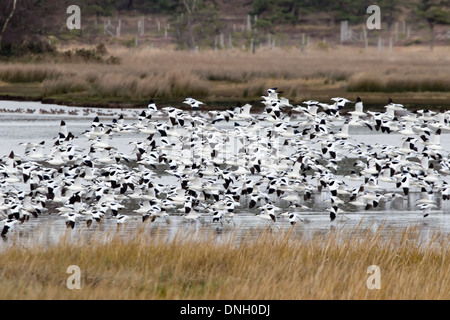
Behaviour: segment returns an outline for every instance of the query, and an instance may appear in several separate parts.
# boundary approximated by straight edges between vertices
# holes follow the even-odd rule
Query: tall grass
[[[104,238],[74,241],[71,236],[55,245],[44,247],[37,245],[26,247],[15,245],[0,252],[0,299],[274,299],[450,299],[450,281],[448,277],[450,271],[449,238],[437,232],[424,242],[416,228],[388,229],[384,226],[379,228],[360,228],[356,229],[338,228],[308,235],[300,229],[277,233],[261,232],[236,241],[236,233],[218,239],[212,234],[200,239],[194,236],[179,232],[171,239],[160,233],[152,234],[143,231],[130,239],[120,237]],[[69,290],[66,286],[68,265],[78,265],[81,271],[81,290]],[[380,269],[381,289],[369,289],[366,284],[368,277],[367,267],[376,264]]]
[[[349,80],[348,91],[353,92],[446,92],[450,91],[450,77],[440,72],[433,75],[426,73],[427,74],[405,72],[404,74],[386,75],[364,72],[353,75]]]
[[[322,89],[327,90],[337,88],[354,92],[449,91],[450,83],[448,75],[450,71],[450,59],[445,47],[437,49],[432,53],[425,49],[407,48],[396,48],[395,52],[389,55],[363,51],[353,48],[336,48],[326,51],[313,49],[303,52],[293,49],[260,50],[253,54],[237,50],[211,51],[202,51],[198,52],[150,49],[137,50],[108,48],[109,52],[120,59],[120,65],[88,62],[82,64],[78,62],[52,62],[47,59],[40,63],[9,63],[0,65],[0,81],[11,83],[38,82],[42,87],[42,97],[50,97],[73,93],[102,99],[121,98],[126,99],[177,98],[189,96],[218,98],[223,97],[234,97],[259,98],[268,87],[277,86],[290,99],[302,96],[305,91]]]
[[[91,97],[106,98],[117,98],[138,99],[161,98],[180,97],[188,93],[194,96],[203,97],[209,93],[206,83],[197,76],[181,71],[170,71],[164,74],[152,73],[142,73],[113,68],[110,70],[105,70],[100,66],[92,66],[98,72],[93,74],[93,71],[84,69],[75,75],[53,79],[47,79],[43,81],[43,96],[47,97],[62,94],[77,92],[84,92]]]
[[[18,83],[41,82],[47,79],[55,79],[59,78],[64,75],[64,72],[54,65],[28,64],[24,64],[14,63],[10,64],[0,65],[0,80],[5,81],[3,82]]]

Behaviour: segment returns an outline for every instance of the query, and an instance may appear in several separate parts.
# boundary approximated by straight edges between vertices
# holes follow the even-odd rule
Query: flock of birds
[[[131,217],[142,216],[142,224],[164,218],[168,224],[172,215],[182,215],[185,220],[211,219],[214,224],[233,223],[239,208],[271,223],[283,220],[295,225],[304,220],[303,212],[309,209],[308,202],[315,192],[329,193],[329,208],[327,213],[332,221],[340,216],[345,219],[343,203],[362,210],[374,209],[381,203],[408,196],[411,189],[420,190],[421,196],[415,203],[425,218],[437,204],[436,199],[450,200],[450,188],[445,178],[450,172],[449,154],[441,147],[440,138],[442,133],[450,130],[450,112],[435,112],[428,110],[409,111],[402,105],[389,101],[383,112],[364,111],[363,103],[359,97],[353,102],[343,98],[333,98],[331,104],[305,100],[301,105],[293,105],[274,88],[270,88],[262,99],[264,111],[251,114],[252,104],[241,105],[222,111],[217,110],[201,111],[202,102],[188,97],[184,102],[192,107],[192,112],[173,107],[158,108],[152,100],[133,123],[127,123],[122,116],[115,117],[111,123],[102,123],[97,115],[83,135],[75,137],[68,129],[65,122],[61,121],[58,134],[52,141],[20,144],[25,148],[23,157],[12,152],[0,160],[0,230],[3,237],[33,217],[37,218],[43,214],[53,214],[65,218],[67,228],[74,228],[83,221],[89,227],[106,219],[116,219],[118,227]],[[401,147],[385,144],[367,144],[353,140],[348,128],[362,126],[381,133],[401,135],[403,143]],[[141,138],[131,141],[131,154],[124,154],[115,147],[113,137],[134,134]],[[345,158],[355,162],[352,171],[338,174],[340,164]],[[173,178],[171,183],[158,182],[159,170]],[[342,116],[344,105],[353,104],[355,109]],[[81,139],[87,140],[88,148],[81,147],[76,143]],[[131,200],[140,205],[135,210],[130,206]],[[276,205],[282,200],[286,204],[283,208]],[[357,187],[348,185],[351,180]]]

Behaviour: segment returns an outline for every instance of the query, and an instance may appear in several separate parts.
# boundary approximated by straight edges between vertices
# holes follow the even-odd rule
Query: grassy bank
[[[168,240],[162,236],[140,233],[132,239],[112,238],[107,241],[99,235],[101,241],[66,241],[44,248],[38,244],[27,247],[16,245],[0,252],[0,299],[273,299],[450,299],[450,261],[448,237],[437,233],[426,242],[419,241],[420,235],[416,228],[386,230],[382,226],[378,229],[333,229],[306,237],[300,230],[277,234],[264,232],[255,238],[249,234],[248,239],[237,244],[233,236],[216,241],[213,235],[200,241],[194,237],[178,233],[173,240]],[[69,290],[65,285],[69,276],[66,272],[69,265],[78,265],[81,272],[81,290]],[[380,267],[380,279],[381,289],[367,289],[367,279],[372,275],[366,271],[371,264]]]
[[[302,52],[297,49],[260,50],[253,54],[237,50],[211,51],[196,52],[152,49],[107,49],[120,63],[113,64],[93,62],[60,61],[50,58],[30,63],[22,61],[0,64],[0,96],[5,97],[37,99],[51,102],[89,104],[119,104],[144,105],[149,98],[159,101],[180,100],[190,95],[206,102],[248,100],[259,100],[267,88],[276,86],[293,102],[300,102],[306,99],[314,99],[325,101],[334,96],[352,97],[359,95],[371,102],[385,103],[391,96],[407,99],[406,103],[418,103],[441,104],[450,99],[450,60],[447,47],[437,47],[433,53],[427,47],[415,47],[395,48],[394,53],[378,53],[372,49],[367,52],[359,48],[339,47],[327,50],[312,49]]]

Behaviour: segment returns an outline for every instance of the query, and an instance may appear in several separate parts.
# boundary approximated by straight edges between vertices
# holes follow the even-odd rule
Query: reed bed
[[[265,230],[255,230],[237,238],[234,232],[218,237],[213,233],[200,236],[179,231],[172,238],[161,232],[140,231],[130,238],[100,235],[88,238],[68,236],[56,244],[43,246],[38,244],[26,246],[15,243],[0,251],[0,299],[183,299],[252,299],[270,300],[325,299],[450,299],[450,281],[448,275],[450,271],[449,239],[447,235],[437,232],[424,238],[416,227],[393,229],[381,227],[336,228],[313,233],[303,232],[301,228],[272,232]],[[81,289],[67,289],[66,282],[68,277],[67,268],[70,264],[79,266],[81,273]],[[367,282],[371,274],[366,269],[373,264],[380,268],[380,289],[368,289]]]
[[[61,77],[66,73],[62,71],[62,68],[58,68],[56,65],[42,64],[26,64],[15,63],[11,64],[0,64],[0,79],[5,82],[14,83],[20,83],[41,82],[47,79],[56,79]]]
[[[23,63],[4,63],[0,65],[0,82],[17,84],[36,82],[41,86],[43,98],[56,97],[73,94],[90,99],[112,100],[119,98],[133,101],[154,98],[177,100],[189,96],[208,99],[241,98],[255,99],[260,97],[268,87],[277,86],[290,99],[303,98],[305,92],[317,90],[329,91],[334,88],[346,92],[425,92],[432,91],[449,92],[450,82],[448,75],[450,71],[450,60],[446,47],[438,47],[432,53],[425,47],[413,48],[397,48],[390,54],[363,50],[358,48],[338,47],[327,51],[311,49],[303,52],[295,48],[288,49],[260,50],[253,54],[239,50],[207,51],[196,52],[171,50],[108,48],[111,53],[120,60],[120,64],[66,62],[47,59],[43,62]]]
[[[429,74],[421,74],[419,70],[416,70],[413,74],[409,71],[400,72],[400,74],[373,74],[373,72],[363,72],[353,75],[349,80],[348,91],[353,92],[384,92],[388,93],[397,92],[443,92],[450,91],[450,77],[440,72],[433,75]]]

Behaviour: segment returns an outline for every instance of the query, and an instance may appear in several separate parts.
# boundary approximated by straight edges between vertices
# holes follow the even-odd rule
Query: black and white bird
[[[6,237],[7,234],[12,232],[15,231],[20,223],[19,220],[9,218],[1,221],[0,222],[2,225],[3,223],[3,227],[1,233],[1,237]]]
[[[191,106],[193,110],[198,110],[201,104],[202,106],[204,103],[193,98],[189,97],[182,102]]]

